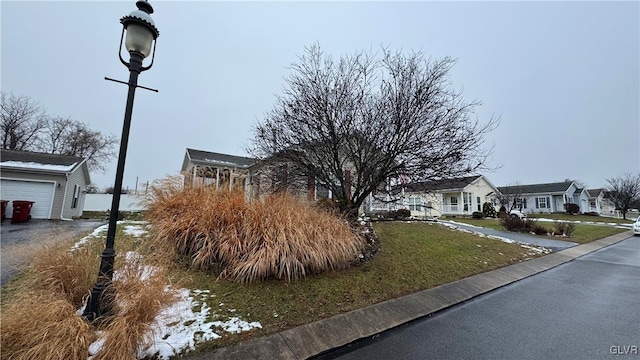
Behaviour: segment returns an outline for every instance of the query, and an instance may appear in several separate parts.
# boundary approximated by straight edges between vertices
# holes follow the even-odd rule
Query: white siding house
[[[7,218],[12,217],[12,200],[34,201],[30,214],[33,219],[63,219],[68,220],[81,215],[83,211],[86,187],[91,183],[86,159],[78,157],[33,152],[8,150],[1,150],[0,159],[1,196],[3,200],[9,201],[6,211]]]
[[[412,216],[428,218],[446,215],[451,216],[468,216],[477,211],[481,212],[485,201],[496,205],[496,198],[497,188],[483,175],[465,177],[418,183],[409,183],[399,188],[394,195],[395,200],[389,197],[385,200],[377,200],[371,195],[368,202],[368,211],[372,212],[387,211],[401,209],[409,209]]]
[[[574,203],[578,205],[581,213],[589,212],[589,194],[585,189],[580,187],[573,182],[559,182],[553,183],[522,185],[499,187],[498,190],[503,193],[519,194],[519,199],[516,199],[516,208],[526,213],[542,213],[565,212],[565,204]]]

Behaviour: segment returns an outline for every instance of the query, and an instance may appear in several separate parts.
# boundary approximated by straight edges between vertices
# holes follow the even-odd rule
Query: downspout
[[[60,220],[71,221],[74,219],[64,218],[63,216],[65,205],[67,190],[67,188],[69,173],[65,173],[65,180],[63,198],[60,216]]]

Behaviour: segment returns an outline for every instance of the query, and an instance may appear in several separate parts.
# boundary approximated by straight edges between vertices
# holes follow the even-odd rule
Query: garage
[[[2,179],[0,185],[1,199],[10,201],[17,200],[21,200],[34,201],[30,214],[33,219],[49,219],[51,216],[51,212],[54,195],[55,186],[54,182],[27,181],[21,180],[14,180]],[[7,204],[6,214],[7,218],[11,218],[13,209],[11,201]]]
[[[91,182],[86,158],[80,157],[24,151],[0,149],[0,177],[1,185],[0,189],[2,200],[14,200],[35,201],[30,211],[31,219],[71,220],[82,215],[86,187]],[[13,206],[9,202],[7,212],[7,216],[12,216]]]

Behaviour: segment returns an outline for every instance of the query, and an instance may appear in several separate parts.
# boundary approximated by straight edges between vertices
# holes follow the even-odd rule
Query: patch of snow
[[[456,226],[460,226],[460,225],[468,227],[477,228],[482,228],[484,227],[469,224],[465,223],[462,223],[454,221],[449,220],[443,221],[442,220],[438,222],[444,223],[448,223],[452,224]]]
[[[84,237],[77,242],[72,246],[71,251],[74,251],[78,249],[91,240],[97,238],[102,237],[104,232],[108,231],[108,224],[106,224],[96,228],[92,233]]]
[[[214,324],[206,321],[210,310],[205,302],[200,303],[191,296],[189,289],[178,289],[177,294],[179,300],[171,306],[161,311],[155,319],[152,325],[152,334],[153,338],[148,346],[140,350],[138,354],[138,358],[150,357],[155,355],[160,359],[167,359],[181,352],[195,349],[196,341],[207,341],[220,338],[220,336],[213,331]],[[199,306],[200,310],[195,312],[192,310]]]
[[[125,234],[130,235],[134,237],[140,237],[146,234],[148,230],[139,225],[126,225],[124,229],[123,230]]]
[[[77,163],[73,163],[72,165],[64,165],[48,164],[44,164],[32,162],[8,161],[2,161],[0,164],[4,167],[8,167],[30,169],[45,170],[61,172],[68,172],[72,170]]]
[[[255,328],[263,328],[259,322],[252,322],[250,323],[241,319],[237,317],[231,317],[230,319],[224,322],[220,321],[216,321],[212,323],[214,326],[222,328],[225,331],[229,333],[238,333],[251,330]]]

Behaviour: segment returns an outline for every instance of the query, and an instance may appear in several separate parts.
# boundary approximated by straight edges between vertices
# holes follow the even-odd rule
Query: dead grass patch
[[[160,255],[144,257],[128,251],[136,248],[147,253],[155,252],[143,243],[124,234],[119,230],[117,235],[119,251],[116,259],[114,280],[116,313],[113,317],[92,325],[77,314],[96,279],[103,241],[92,241],[71,252],[72,241],[54,245],[48,244],[29,249],[30,265],[26,267],[20,277],[3,288],[1,329],[0,336],[3,359],[88,359],[91,343],[103,337],[103,345],[93,359],[136,359],[140,348],[152,341],[150,327],[158,313],[175,301],[174,294],[170,291],[168,277],[161,262],[167,257]]]

